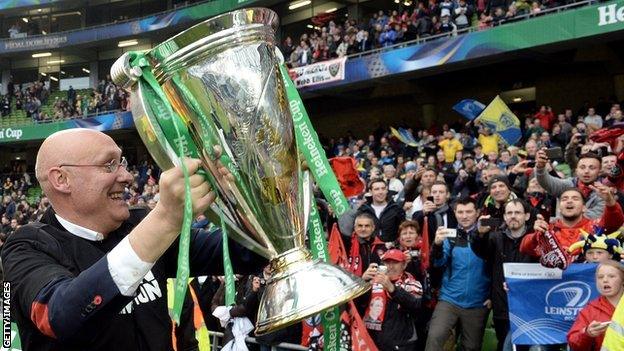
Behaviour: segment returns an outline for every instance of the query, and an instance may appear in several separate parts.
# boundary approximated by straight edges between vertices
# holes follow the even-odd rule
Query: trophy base
[[[345,303],[369,290],[370,286],[360,278],[355,276],[339,267],[312,259],[306,249],[297,248],[286,252],[271,261],[271,265],[273,269],[273,277],[267,284],[260,303],[255,334],[262,335],[283,328],[331,307]]]

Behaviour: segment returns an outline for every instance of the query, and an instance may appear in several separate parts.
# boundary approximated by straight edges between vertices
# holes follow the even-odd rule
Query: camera
[[[581,144],[585,144],[587,140],[587,134],[582,133],[581,135],[580,133],[579,142]]]

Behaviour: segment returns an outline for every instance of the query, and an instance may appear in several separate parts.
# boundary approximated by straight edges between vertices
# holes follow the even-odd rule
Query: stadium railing
[[[381,48],[378,48],[363,52],[349,55],[346,57],[349,59],[357,58],[389,51],[399,48],[409,47],[407,46],[417,45],[431,41],[446,37],[450,37],[477,31],[482,31],[494,28],[494,26],[482,29],[477,26],[474,26],[451,32],[439,34],[423,37],[409,41],[404,42]],[[542,16],[553,13],[557,13],[575,8],[587,6],[598,3],[598,0],[585,0],[544,10],[537,14],[529,14],[517,15],[510,19],[498,21],[498,25],[519,21],[530,18]]]

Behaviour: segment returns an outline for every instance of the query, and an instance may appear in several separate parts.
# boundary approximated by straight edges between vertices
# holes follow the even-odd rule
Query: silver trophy
[[[304,242],[311,201],[308,175],[301,170],[301,161],[296,145],[293,123],[283,82],[279,69],[280,61],[276,53],[275,34],[278,24],[277,14],[268,9],[254,8],[233,11],[200,23],[157,46],[146,54],[151,71],[177,114],[189,132],[207,173],[214,176],[217,171],[215,146],[222,150],[219,161],[229,169],[232,177],[214,177],[219,198],[209,212],[211,220],[223,220],[230,229],[228,234],[243,245],[270,259],[274,275],[267,283],[259,308],[256,334],[263,334],[294,323],[328,308],[348,301],[364,293],[369,287],[362,280],[333,265],[313,260]],[[132,55],[124,54],[113,66],[111,71],[114,82],[132,90],[131,101],[133,117],[138,131],[151,154],[161,168],[168,169],[179,161],[174,152],[180,143],[168,136],[158,115],[161,109],[150,102],[152,91],[140,81],[141,71],[131,65]]]

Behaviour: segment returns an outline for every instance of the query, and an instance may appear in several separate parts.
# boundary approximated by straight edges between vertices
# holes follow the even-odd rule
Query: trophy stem
[[[260,303],[255,334],[260,335],[280,329],[334,306],[342,304],[365,293],[371,287],[367,283],[338,267],[318,260],[313,260],[311,255],[305,247],[299,247],[285,252],[272,259],[270,264],[273,271],[272,279],[268,281]]]

